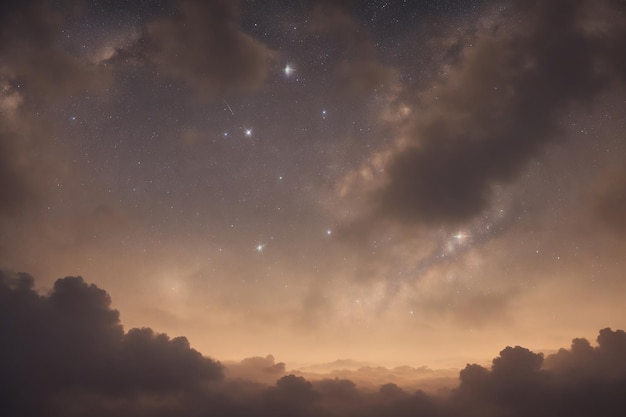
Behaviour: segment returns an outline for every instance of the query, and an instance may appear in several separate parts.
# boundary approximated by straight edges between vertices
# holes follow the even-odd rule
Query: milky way
[[[197,350],[224,360],[271,354],[283,361],[304,365],[347,357],[380,364],[463,366],[466,360],[491,359],[505,343],[550,350],[567,344],[573,335],[592,337],[600,327],[624,327],[626,200],[626,60],[626,9],[621,1],[492,2],[488,1],[154,1],[134,2],[34,1],[1,3],[0,14],[0,265],[8,271],[25,271],[36,276],[39,291],[48,291],[56,278],[77,274],[109,291],[125,327],[149,326],[172,335],[186,335]]]

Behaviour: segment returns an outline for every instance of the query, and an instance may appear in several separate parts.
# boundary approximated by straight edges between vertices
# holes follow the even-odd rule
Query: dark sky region
[[[455,415],[466,408],[478,415],[607,415],[625,405],[612,394],[625,389],[624,332],[626,322],[626,3],[622,0],[401,1],[53,0],[0,2],[0,318],[3,381],[14,381],[1,415],[203,415],[208,408],[224,415],[270,414]],[[452,367],[455,389],[444,398],[388,385],[368,391],[348,379],[378,380],[377,366],[396,369],[398,378]],[[329,364],[369,365],[348,378],[311,382],[307,373],[288,377],[289,371]]]

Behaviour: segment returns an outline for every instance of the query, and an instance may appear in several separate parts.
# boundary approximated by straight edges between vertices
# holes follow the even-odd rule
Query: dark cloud
[[[4,2],[0,12],[0,55],[2,59],[0,66],[0,81],[8,80],[20,86],[21,90],[34,95],[41,99],[50,99],[61,95],[65,96],[87,89],[98,90],[109,84],[111,80],[110,73],[106,67],[70,53],[62,45],[62,34],[63,17],[52,6],[49,2],[32,0],[21,2]]]
[[[312,32],[330,37],[339,42],[341,51],[334,72],[336,90],[346,94],[362,97],[364,95],[376,92],[382,93],[388,91],[394,84],[397,78],[397,74],[395,69],[380,62],[375,45],[367,31],[350,15],[347,7],[343,2],[329,1],[321,1],[316,3],[312,12],[310,27]]]
[[[42,415],[51,416],[108,415],[165,416],[190,415],[270,416],[279,415],[304,416],[405,416],[418,415],[441,416],[540,416],[557,415],[580,416],[620,416],[626,406],[623,391],[626,386],[626,333],[620,330],[602,329],[597,339],[598,347],[592,347],[585,339],[574,339],[570,350],[563,349],[544,360],[543,355],[518,346],[505,348],[493,362],[491,370],[479,365],[467,365],[460,373],[458,387],[444,395],[431,395],[418,390],[412,393],[393,383],[385,383],[376,390],[361,389],[350,379],[324,379],[314,382],[293,374],[283,376],[269,386],[241,380],[222,379],[222,366],[191,348],[184,337],[172,338],[145,328],[124,332],[117,311],[110,308],[111,299],[106,292],[75,277],[59,279],[50,293],[44,296],[33,290],[34,280],[30,275],[1,272],[0,277],[0,373],[0,415],[23,416]],[[274,373],[278,364],[270,356],[246,359],[238,365]]]
[[[23,115],[21,110],[24,100],[24,95],[13,82],[3,80],[0,73],[0,226],[6,231],[24,221],[31,221],[33,213],[39,209],[48,195],[47,188],[56,178],[60,178],[63,174],[59,167],[56,153],[48,144],[44,135],[45,123],[34,120],[28,115]]]
[[[623,412],[626,402],[620,392],[626,385],[625,349],[626,345],[626,333],[620,330],[614,331],[608,328],[600,331],[598,338],[599,346],[593,349],[585,339],[574,339],[571,350],[562,349],[557,354],[549,356],[544,363],[543,355],[534,353],[518,346],[514,348],[508,347],[501,352],[499,357],[494,359],[491,371],[479,365],[468,365],[460,374],[461,385],[451,398],[452,410],[460,411],[465,410],[464,415],[485,415],[490,412],[499,415],[524,416],[555,415],[583,416],[590,415],[617,416]]]
[[[331,400],[334,398],[341,401],[348,399],[349,400],[356,400],[360,395],[355,383],[347,379],[333,378],[335,379],[323,379],[315,384],[316,389],[326,398]]]
[[[546,368],[570,377],[577,379],[593,377],[600,378],[607,376],[617,379],[623,378],[626,373],[626,358],[624,354],[626,350],[626,333],[621,330],[612,331],[609,327],[600,331],[597,340],[598,346],[594,347],[584,338],[573,339],[570,350],[561,349],[555,354],[546,357]]]
[[[626,231],[626,216],[623,214],[626,213],[626,171],[621,169],[611,173],[603,182],[596,198],[594,207],[595,213],[602,223],[617,234],[623,236]]]
[[[124,334],[117,311],[110,308],[110,298],[106,292],[92,285],[88,285],[79,277],[70,277],[58,280],[49,296],[42,296],[33,291],[34,279],[28,275],[2,272],[0,276],[0,332],[3,336],[0,348],[2,390],[0,402],[0,415],[50,415],[49,411],[58,397],[75,393],[81,398],[93,395],[111,399],[132,397],[138,395],[172,395],[221,378],[221,366],[192,349],[185,338],[170,338],[163,334],[155,334],[151,329],[133,329]]]
[[[426,95],[421,104],[422,110],[416,113],[410,133],[411,145],[396,153],[387,165],[388,182],[376,193],[375,198],[381,214],[405,221],[429,224],[458,224],[466,222],[485,210],[490,203],[494,185],[514,181],[530,159],[539,156],[546,146],[559,140],[559,121],[575,105],[587,105],[614,80],[624,73],[623,61],[614,58],[614,50],[623,40],[623,30],[614,22],[620,19],[616,10],[606,13],[600,30],[590,30],[588,26],[593,26],[586,14],[592,2],[578,1],[571,2],[553,1],[549,2],[516,2],[513,6],[516,22],[505,16],[497,17],[491,29],[482,31],[466,45],[444,81]]]
[[[12,133],[0,127],[0,219],[7,217],[14,217],[24,210],[27,206],[37,200],[37,193],[34,185],[29,177],[24,173],[23,168],[19,162],[22,151],[16,142],[16,136]]]
[[[8,219],[12,220],[29,212],[45,199],[44,185],[52,178],[60,176],[56,152],[51,150],[49,121],[40,116],[38,105],[54,107],[55,101],[86,90],[96,94],[111,82],[111,73],[107,67],[90,61],[84,57],[70,53],[65,46],[62,31],[65,17],[54,8],[50,2],[32,0],[20,2],[10,1],[0,3],[0,221]]]
[[[326,415],[327,413],[320,406],[320,396],[319,392],[315,390],[311,382],[307,381],[305,378],[293,375],[288,375],[279,379],[274,386],[268,388],[263,391],[261,407],[255,412],[261,415],[274,415],[307,416]]]
[[[264,81],[275,53],[262,43],[256,40],[242,30],[239,23],[240,15],[238,2],[223,0],[200,1],[186,0],[178,3],[176,13],[172,16],[157,18],[148,24],[143,42],[147,45],[145,55],[156,65],[159,72],[182,79],[194,89],[204,93],[217,94],[228,92],[246,92],[260,87]]]

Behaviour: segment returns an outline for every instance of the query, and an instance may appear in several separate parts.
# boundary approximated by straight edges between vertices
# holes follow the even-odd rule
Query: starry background
[[[349,358],[381,364],[463,365],[467,360],[488,359],[505,343],[547,350],[567,344],[572,335],[593,336],[600,327],[625,325],[626,205],[626,66],[623,41],[626,37],[624,1],[491,2],[487,1],[147,1],[107,1],[4,2],[0,8],[0,264],[6,269],[33,273],[40,291],[47,291],[58,276],[79,275],[109,291],[126,327],[149,326],[172,335],[186,335],[197,350],[224,360],[269,353],[288,363],[305,364]]]

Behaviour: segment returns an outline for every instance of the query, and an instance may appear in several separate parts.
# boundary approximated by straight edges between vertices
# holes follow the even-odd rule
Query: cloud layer
[[[0,394],[0,414],[15,416],[45,415],[49,416],[108,415],[162,416],[189,415],[271,416],[276,415],[307,416],[376,416],[380,415],[481,416],[541,416],[558,415],[581,416],[619,416],[626,407],[623,391],[626,378],[626,332],[604,329],[599,332],[597,348],[584,339],[574,339],[571,350],[563,349],[547,358],[521,347],[506,347],[494,361],[490,370],[474,363],[461,370],[458,388],[441,395],[428,395],[421,391],[411,393],[381,379],[379,390],[363,390],[347,379],[325,379],[311,382],[297,375],[280,376],[284,371],[284,364],[276,364],[273,357],[253,358],[240,363],[240,370],[256,370],[277,375],[278,380],[269,386],[240,379],[223,378],[223,366],[192,349],[184,337],[170,338],[146,328],[124,331],[119,321],[119,312],[110,308],[110,298],[106,292],[76,276],[59,279],[50,293],[44,297],[33,290],[34,280],[30,275],[1,272],[0,280],[0,382],[4,388]]]

